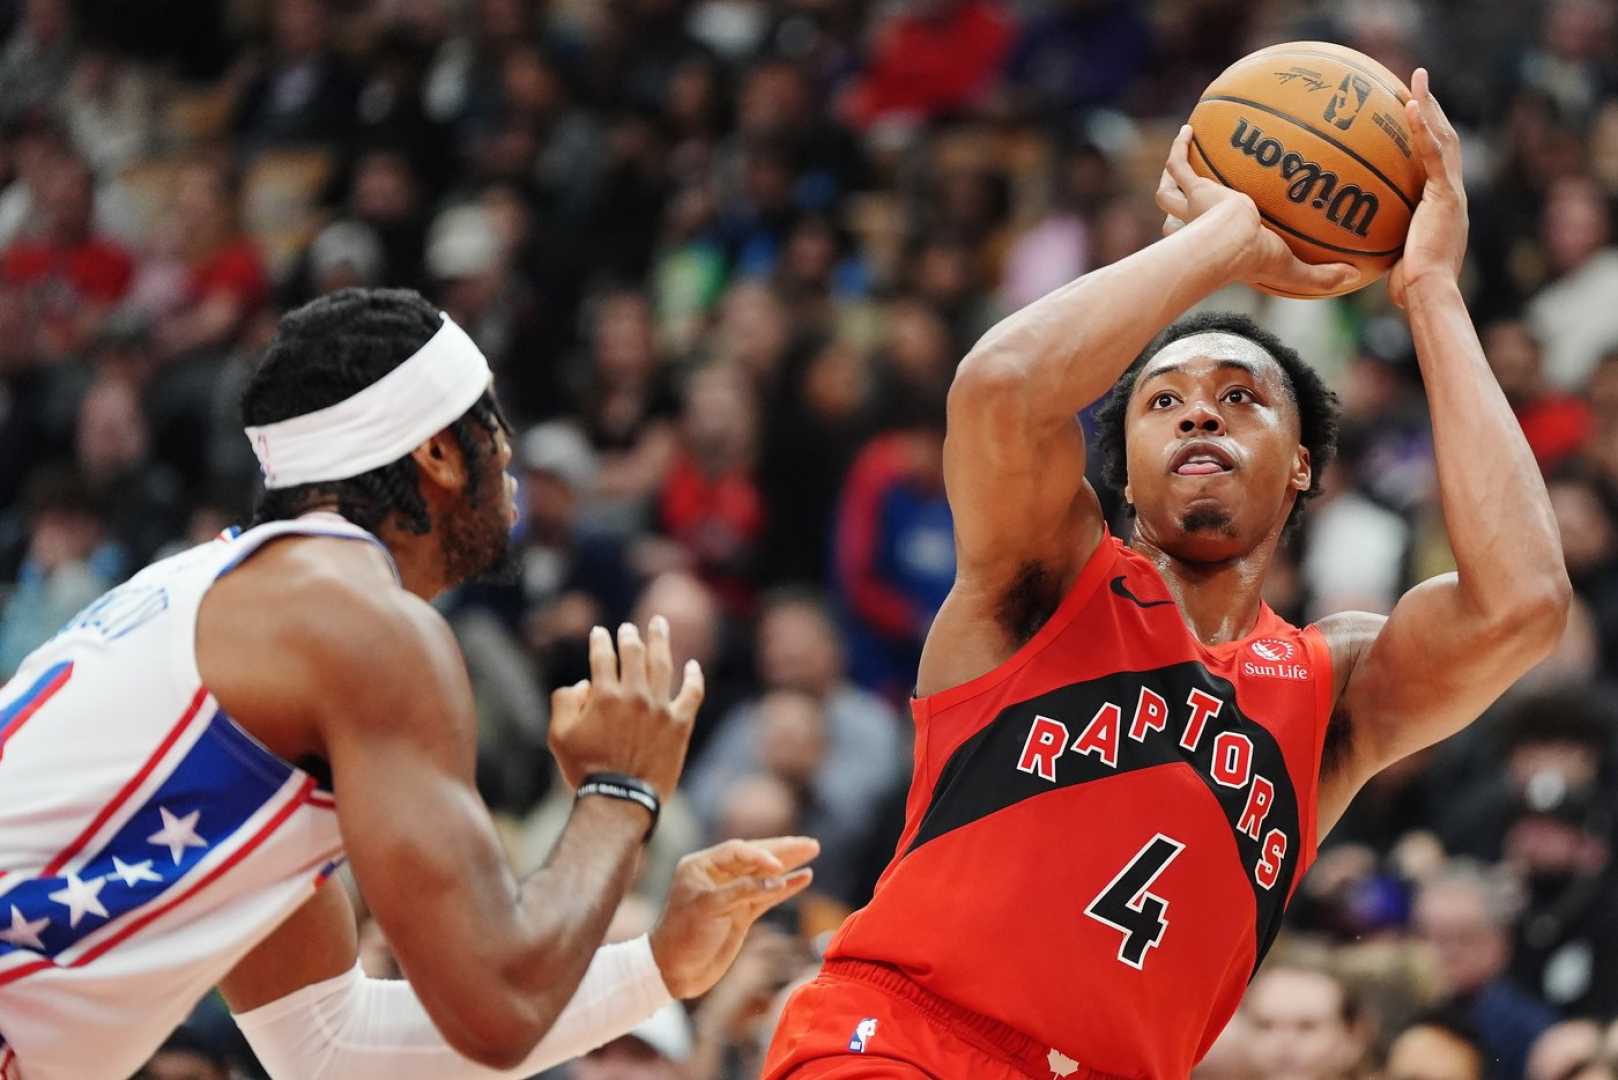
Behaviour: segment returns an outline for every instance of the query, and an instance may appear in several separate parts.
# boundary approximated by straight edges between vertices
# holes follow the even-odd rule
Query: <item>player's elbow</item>
[[[972,427],[998,429],[1025,429],[1030,406],[1030,380],[1024,366],[1017,357],[1003,350],[979,345],[958,364],[946,401],[951,428]]]
[[[515,1001],[488,1005],[469,1011],[453,1029],[444,1031],[445,1038],[461,1056],[476,1064],[498,1071],[513,1071],[527,1059],[549,1028],[554,1014]]]
[[[1536,663],[1548,656],[1558,645],[1564,635],[1574,592],[1564,568],[1559,563],[1554,569],[1516,582],[1508,601],[1497,610],[1493,620],[1499,636],[1510,639],[1514,648]]]

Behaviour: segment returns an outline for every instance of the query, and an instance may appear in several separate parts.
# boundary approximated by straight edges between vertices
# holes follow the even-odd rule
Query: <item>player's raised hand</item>
[[[1426,171],[1426,181],[1405,241],[1403,256],[1393,269],[1389,282],[1390,297],[1401,309],[1407,305],[1409,286],[1421,280],[1456,281],[1464,258],[1468,228],[1467,200],[1462,178],[1460,140],[1431,90],[1427,69],[1416,68],[1411,81],[1411,97],[1404,107],[1414,142]]]
[[[1280,292],[1304,295],[1336,292],[1360,276],[1356,268],[1346,263],[1310,264],[1298,258],[1276,232],[1265,226],[1251,197],[1197,173],[1191,166],[1189,152],[1193,135],[1191,125],[1182,126],[1172,145],[1156,193],[1156,204],[1165,213],[1164,234],[1170,235],[1202,216],[1217,213],[1239,242],[1241,252],[1231,270],[1231,280],[1263,285]]]
[[[755,841],[732,840],[683,857],[676,870],[665,909],[650,937],[652,951],[669,992],[676,998],[692,998],[708,991],[730,967],[754,922],[770,909],[802,891],[812,881],[812,871],[803,865],[819,854],[819,843],[812,838],[791,836]]]
[[[687,662],[679,692],[671,697],[673,674],[667,621],[659,615],[651,620],[644,642],[633,623],[620,626],[616,652],[612,637],[604,627],[594,627],[589,638],[591,678],[553,692],[549,744],[568,783],[575,787],[587,776],[600,771],[627,774],[651,784],[665,800],[673,793],[684,763],[694,720],[704,694],[703,674],[696,660]]]

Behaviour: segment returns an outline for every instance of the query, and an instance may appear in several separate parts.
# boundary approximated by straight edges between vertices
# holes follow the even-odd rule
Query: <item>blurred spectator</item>
[[[1539,344],[1525,325],[1519,320],[1499,320],[1482,327],[1481,338],[1490,367],[1510,403],[1543,471],[1549,474],[1560,464],[1581,450],[1589,437],[1592,419],[1589,407],[1575,396],[1553,390],[1545,383]]]
[[[1306,616],[1312,620],[1334,611],[1363,610],[1387,614],[1402,594],[1412,535],[1406,520],[1362,493],[1356,482],[1366,451],[1365,432],[1348,429],[1340,437],[1338,459],[1323,477],[1321,494],[1302,524],[1307,533],[1306,554],[1300,569],[1307,596]]]
[[[822,839],[823,854],[816,864],[816,889],[855,904],[865,898],[852,895],[859,869],[851,863],[862,851],[861,841],[881,819],[874,810],[905,774],[905,755],[900,728],[889,707],[846,682],[843,653],[834,623],[818,599],[806,594],[784,593],[768,598],[759,619],[757,652],[761,681],[770,694],[727,713],[710,746],[689,768],[686,784],[698,813],[711,822],[720,821],[727,791],[742,777],[769,771],[801,800],[805,829]]]
[[[1444,1013],[1433,1013],[1418,1019],[1397,1035],[1389,1048],[1386,1066],[1382,1074],[1385,1080],[1487,1080],[1493,1074],[1488,1063],[1490,1059],[1477,1030],[1463,1019]],[[1509,1063],[1496,1064],[1501,1076],[1521,1076],[1520,1065],[1514,1067]]]
[[[1445,1002],[1477,1032],[1472,1041],[1483,1048],[1501,1075],[1521,1076],[1531,1046],[1541,1033],[1555,1023],[1555,1015],[1522,989],[1504,978],[1511,955],[1511,931],[1518,911],[1507,883],[1489,878],[1475,865],[1455,864],[1423,884],[1415,901],[1413,924],[1418,937],[1435,951]]]
[[[1148,60],[1152,47],[1150,23],[1138,7],[1123,0],[1062,0],[1023,27],[1007,65],[1007,75],[1020,100],[1019,105],[1061,122],[1076,109],[1117,103]]]
[[[762,537],[765,529],[764,502],[756,480],[757,417],[750,388],[740,372],[728,366],[712,365],[692,377],[688,384],[680,426],[680,447],[665,479],[660,499],[659,517],[662,530],[691,554],[697,574],[709,584],[730,614],[743,617],[751,611]]]
[[[1589,1019],[1566,1021],[1547,1030],[1533,1046],[1524,1075],[1525,1080],[1571,1080],[1598,1059],[1602,1046],[1602,1031],[1599,1025]]]
[[[766,921],[752,929],[731,971],[703,999],[695,1013],[695,1050],[690,1063],[689,1080],[719,1080],[723,1077],[758,1075],[761,1046],[767,1042],[773,1026],[770,1008],[771,999],[807,966],[810,957],[800,940]]]
[[[591,514],[603,516],[607,524],[626,531],[641,523],[645,507],[661,486],[678,447],[673,420],[680,407],[655,351],[650,310],[645,298],[637,292],[620,290],[602,293],[592,300],[589,308],[588,365],[579,397],[580,420],[601,460]]]
[[[11,119],[29,108],[53,101],[68,79],[73,60],[74,32],[72,8],[68,0],[26,0],[21,5],[21,15],[0,52],[0,118]]]
[[[1544,345],[1544,375],[1553,386],[1565,390],[1575,389],[1588,379],[1603,352],[1618,344],[1618,306],[1609,302],[1618,292],[1618,248],[1611,247],[1610,211],[1603,193],[1588,176],[1561,178],[1551,186],[1544,207],[1542,228],[1544,248],[1554,279],[1528,303],[1527,320],[1536,338]]]
[[[262,69],[245,90],[233,122],[234,131],[251,146],[319,142],[347,143],[355,126],[359,82],[330,43],[329,12],[318,0],[280,0],[272,6],[272,42]]]
[[[217,361],[252,313],[266,300],[268,286],[260,255],[239,224],[236,186],[227,166],[215,159],[195,158],[182,165],[175,176],[172,200],[158,243],[136,281],[131,303],[139,315],[153,320],[158,356],[165,361],[184,357]]]
[[[53,155],[44,163],[35,209],[37,222],[0,255],[0,274],[26,294],[38,331],[35,342],[38,357],[47,361],[76,356],[94,339],[107,315],[129,290],[134,274],[133,258],[118,242],[96,233],[92,223],[94,193],[93,176],[85,163],[67,154]]]
[[[1262,969],[1252,983],[1243,1005],[1251,1032],[1250,1058],[1258,1077],[1287,1077],[1293,1080],[1345,1080],[1358,1075],[1368,1048],[1369,1030],[1359,1002],[1346,983],[1327,971],[1271,964]]]
[[[1548,485],[1553,510],[1563,537],[1564,557],[1577,594],[1591,605],[1603,659],[1609,670],[1618,662],[1618,528],[1605,490],[1590,476],[1573,467],[1552,478]]]
[[[13,590],[0,609],[0,678],[10,678],[26,655],[57,632],[77,612],[121,580],[128,568],[125,554],[108,536],[81,478],[68,467],[57,467],[36,472],[24,496],[28,511],[28,546]]]
[[[851,672],[856,682],[898,701],[910,691],[927,630],[953,583],[955,568],[952,521],[943,486],[943,432],[936,422],[878,437],[864,448],[851,466],[839,509],[836,560],[839,598],[846,612],[852,659]]]
[[[867,128],[880,123],[914,125],[943,113],[973,105],[988,88],[1011,45],[1015,26],[1006,8],[995,0],[909,0],[876,29],[867,66],[850,89],[843,106],[853,122]]]
[[[156,94],[151,75],[110,43],[87,41],[76,61],[61,104],[67,126],[75,143],[98,173],[114,173],[137,162],[151,147],[156,109]]]

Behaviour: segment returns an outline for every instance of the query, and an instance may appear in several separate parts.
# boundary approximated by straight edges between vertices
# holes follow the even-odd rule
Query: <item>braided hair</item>
[[[330,407],[366,388],[410,358],[441,327],[441,312],[414,290],[348,288],[327,294],[285,315],[278,324],[276,335],[243,392],[241,407],[246,426],[261,426]],[[404,530],[420,535],[430,532],[431,524],[414,460],[408,454],[395,461],[344,480],[326,481],[264,491],[255,508],[252,525],[297,517],[319,502],[336,499],[339,514],[373,534],[391,518]],[[490,437],[496,429],[510,430],[491,394],[487,392],[448,428],[467,464],[467,498],[477,500],[479,479],[493,451]]]

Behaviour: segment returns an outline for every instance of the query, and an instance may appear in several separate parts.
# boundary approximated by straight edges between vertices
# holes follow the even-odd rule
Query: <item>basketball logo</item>
[[[1278,639],[1260,639],[1253,642],[1250,647],[1252,652],[1261,659],[1277,663],[1291,660],[1295,653],[1295,648],[1291,643]]]
[[[1337,92],[1328,103],[1322,116],[1325,120],[1333,123],[1341,130],[1348,130],[1365,104],[1371,92],[1371,85],[1367,80],[1357,75],[1344,76]]]

